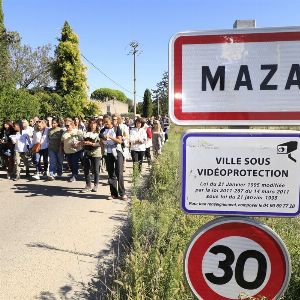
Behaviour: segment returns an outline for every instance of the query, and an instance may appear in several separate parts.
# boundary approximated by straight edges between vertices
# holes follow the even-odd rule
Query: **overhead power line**
[[[92,66],[100,73],[105,77],[108,79],[117,86],[123,90],[133,95],[134,95],[134,93],[116,81],[109,76],[103,71],[98,67],[91,61],[85,56],[82,54],[80,55]],[[138,95],[136,95],[141,98],[143,97]]]

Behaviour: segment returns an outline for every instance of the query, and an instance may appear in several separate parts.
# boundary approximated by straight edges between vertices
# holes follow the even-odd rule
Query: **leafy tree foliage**
[[[151,117],[153,113],[153,108],[151,96],[151,93],[149,89],[146,89],[144,93],[143,102],[143,116],[146,117]]]
[[[56,92],[63,97],[63,101],[61,103],[60,111],[63,116],[73,117],[77,116],[92,115],[100,114],[99,106],[89,102],[87,95],[87,87],[86,68],[81,62],[79,46],[79,38],[73,31],[68,22],[65,22],[61,33],[62,34],[55,52],[55,60],[53,64],[53,72],[56,83]]]
[[[42,91],[35,93],[36,97],[40,100],[40,115],[44,117],[51,116],[62,117],[62,118],[66,117],[70,117],[83,116],[88,117],[100,114],[100,106],[97,102],[93,101],[87,100],[85,106],[82,108],[80,104],[81,99],[75,94],[68,95],[64,97],[54,92]]]
[[[11,36],[6,30],[4,23],[4,17],[2,5],[2,0],[0,0],[0,89],[7,88],[12,88],[13,86],[13,82],[11,77],[10,66],[9,54],[8,49],[9,45],[12,41],[12,37]]]
[[[134,111],[134,109],[133,100],[129,98],[127,98],[128,107],[128,111],[133,113]]]
[[[88,104],[84,107],[84,111],[83,111],[85,116],[88,117],[92,117],[100,114],[101,112],[101,107],[99,102],[98,101],[88,100]]]
[[[28,45],[22,45],[20,41],[13,44],[10,48],[12,71],[16,80],[17,87],[24,88],[38,89],[43,87],[47,87],[53,84],[52,73],[52,67],[53,59],[50,54],[52,48],[50,44],[46,45],[40,46],[35,49]]]
[[[29,118],[35,116],[39,114],[40,104],[38,97],[32,95],[27,91],[23,89],[16,90],[10,89],[3,89],[0,92],[0,121],[8,118],[12,120],[17,120],[23,118]]]
[[[39,112],[41,116],[45,117],[49,116],[64,117],[64,114],[66,109],[64,103],[64,98],[60,95],[56,93],[51,93],[44,91],[40,91],[42,92],[38,92],[34,95],[36,95],[40,101],[40,110]]]
[[[84,107],[84,103],[87,99],[87,88],[86,67],[82,64],[80,55],[79,44],[79,40],[78,36],[74,33],[68,22],[66,21],[62,29],[61,36],[59,43],[55,51],[55,60],[53,70],[54,77],[56,80],[56,88],[57,92],[63,96],[74,94],[80,95],[82,103],[80,105]]]
[[[136,113],[140,115],[144,114],[143,113],[143,102],[137,102],[136,105]]]
[[[156,89],[152,90],[153,96],[154,102],[153,100],[154,108],[154,113],[158,115],[158,110],[160,115],[163,115],[168,114],[168,89],[169,85],[168,78],[168,73],[166,70],[163,74],[162,80],[156,84]]]
[[[108,88],[98,88],[100,89],[96,89],[91,95],[91,98],[96,100],[100,100],[102,102],[106,101],[107,99],[110,100],[115,98],[119,101],[127,103],[127,99],[128,100],[126,96],[122,91]]]

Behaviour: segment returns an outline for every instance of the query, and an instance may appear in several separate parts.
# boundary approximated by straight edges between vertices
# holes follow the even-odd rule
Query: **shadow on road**
[[[55,197],[59,196],[64,197],[71,197],[85,199],[102,200],[107,199],[107,195],[100,195],[101,191],[101,185],[99,188],[97,193],[81,193],[82,188],[77,188],[58,186],[52,186],[39,182],[39,184],[28,183],[20,184],[15,184],[13,189],[15,193],[19,193],[26,194],[25,197],[45,196],[50,197]]]
[[[71,253],[77,255],[87,256],[98,259],[97,267],[95,273],[91,274],[91,278],[88,283],[78,282],[69,274],[69,283],[59,288],[59,298],[56,298],[54,294],[48,291],[43,291],[34,299],[43,300],[84,300],[82,299],[91,300],[106,300],[111,299],[111,295],[115,292],[111,290],[113,281],[117,279],[116,277],[117,271],[124,256],[128,251],[130,244],[130,231],[127,218],[122,219],[122,225],[116,231],[113,239],[109,245],[107,250],[100,251],[97,255],[69,250],[60,249],[43,243],[30,243],[25,246],[39,248],[47,250],[60,251]]]
[[[25,245],[28,247],[35,248],[39,248],[45,250],[50,250],[55,251],[64,252],[77,255],[80,256],[84,256],[99,259],[108,254],[109,252],[109,250],[103,250],[96,255],[91,253],[79,252],[74,249],[75,250],[56,248],[58,247],[53,246],[43,243],[30,243]]]

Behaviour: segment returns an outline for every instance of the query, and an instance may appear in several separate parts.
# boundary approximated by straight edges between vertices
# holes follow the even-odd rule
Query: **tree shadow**
[[[39,248],[43,250],[49,250],[63,252],[80,256],[84,256],[94,258],[99,259],[106,255],[110,251],[108,250],[103,250],[96,255],[91,253],[81,252],[74,250],[57,248],[57,247],[49,245],[45,243],[39,242],[41,243],[34,243],[24,244],[28,247],[33,248]]]
[[[19,184],[15,184],[13,189],[15,193],[20,194],[28,194],[24,197],[33,197],[40,196],[55,197],[59,196],[64,197],[71,197],[84,199],[97,200],[102,200],[107,199],[107,195],[100,195],[96,193],[81,193],[82,188],[77,188],[58,186],[52,186],[45,184],[41,183],[37,184],[29,183],[21,183]],[[101,185],[99,189],[101,192]]]
[[[54,294],[53,294],[49,292],[41,292],[40,295],[35,297],[34,299],[43,300],[55,300],[57,299]]]
[[[76,297],[72,298],[78,300],[84,299],[89,300],[105,300],[112,299],[112,295],[116,293],[112,289],[113,283],[118,277],[118,271],[123,261],[124,255],[127,253],[131,243],[130,236],[130,228],[128,220],[128,216],[124,217],[120,217],[116,217],[123,223],[120,227],[116,229],[114,236],[109,245],[109,248],[104,256],[102,251],[97,265],[97,269],[95,273],[87,284],[77,282],[77,285],[81,285],[81,288],[79,292],[76,292]]]

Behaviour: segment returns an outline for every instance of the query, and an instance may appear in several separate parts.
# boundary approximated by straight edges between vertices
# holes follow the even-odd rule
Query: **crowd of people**
[[[111,116],[106,115],[92,118],[88,120],[83,120],[79,118],[70,118],[62,119],[49,117],[45,120],[37,117],[29,120],[24,119],[13,122],[9,120],[4,120],[0,133],[0,163],[6,171],[7,179],[17,181],[21,178],[22,170],[25,170],[25,175],[28,180],[39,180],[43,178],[50,181],[57,180],[63,177],[64,173],[69,173],[69,182],[77,182],[80,168],[84,171],[85,186],[82,190],[83,193],[98,191],[100,172],[107,172],[110,189],[109,199],[127,199],[123,176],[126,161],[131,159],[133,163],[133,176],[141,176],[142,164],[145,158],[149,165],[155,157],[161,154],[163,144],[168,140],[168,132],[170,124],[168,117],[135,118],[123,117],[116,115]]]

